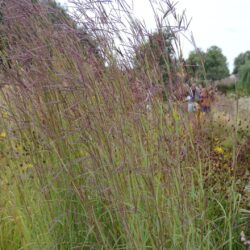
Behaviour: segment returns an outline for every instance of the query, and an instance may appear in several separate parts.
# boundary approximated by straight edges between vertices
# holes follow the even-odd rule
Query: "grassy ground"
[[[245,129],[246,130],[247,130],[246,126],[250,121],[249,115],[248,115],[250,111],[250,98],[248,97],[241,97],[238,101],[238,114],[237,111],[237,100],[232,96],[233,97],[227,96],[219,96],[215,104],[214,109],[216,111],[215,118],[220,120],[220,118],[225,121],[228,121],[229,118],[232,123],[236,118],[237,115],[238,122],[240,121],[242,122]]]

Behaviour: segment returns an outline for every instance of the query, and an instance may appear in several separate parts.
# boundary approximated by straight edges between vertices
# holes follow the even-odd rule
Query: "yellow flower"
[[[25,167],[29,168],[33,168],[33,164],[29,164],[31,163],[27,164],[27,166]]]
[[[9,117],[8,112],[4,111],[3,113],[2,111],[2,117],[7,119]]]
[[[7,135],[5,131],[1,131],[3,132],[0,132],[0,138],[5,138]]]
[[[25,165],[24,165],[21,170],[23,173],[27,171],[29,169],[33,168],[33,164],[29,163]]]
[[[176,109],[174,109],[172,114],[175,121],[179,121],[180,119],[180,117]]]
[[[81,156],[85,156],[86,154],[85,150],[82,150],[81,148],[80,153]]]
[[[224,149],[222,147],[218,146],[216,146],[215,148],[214,146],[214,150],[213,148],[214,152],[215,152],[219,154],[224,154]]]

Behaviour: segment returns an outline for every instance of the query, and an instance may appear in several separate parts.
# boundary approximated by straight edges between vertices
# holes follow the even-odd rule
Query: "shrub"
[[[249,95],[250,93],[250,61],[248,61],[243,65],[239,68],[239,70],[240,82],[243,89],[245,93]]]
[[[234,94],[235,90],[235,84],[229,84],[231,85],[225,84],[218,84],[217,87],[218,91],[222,94],[226,94],[231,93],[233,92]]]

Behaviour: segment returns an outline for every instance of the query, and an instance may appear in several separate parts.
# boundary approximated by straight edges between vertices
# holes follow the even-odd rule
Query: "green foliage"
[[[204,72],[203,63],[205,59],[206,54],[200,49],[198,49],[195,51],[190,52],[189,56],[186,62],[187,64],[187,68],[189,75],[193,77],[194,78],[199,79],[203,79],[203,81],[205,77],[204,74],[205,74]]]
[[[218,47],[217,46],[213,46],[209,48],[208,48],[206,52],[204,52],[201,50],[191,52],[187,60],[189,71],[191,75],[191,76],[204,80],[205,78],[208,80],[220,80],[228,76],[229,76],[229,70],[227,65],[227,61],[226,57],[222,54],[222,50]],[[204,69],[203,67],[204,64]]]
[[[240,66],[239,71],[240,83],[245,91],[247,93],[245,94],[250,94],[250,61],[247,61],[244,65]]]
[[[213,46],[209,48],[206,53],[205,66],[207,78],[209,80],[220,80],[228,76],[229,76],[229,70],[227,65],[227,61],[226,57],[222,54],[222,50],[218,47],[217,46]]]
[[[149,35],[149,39],[145,42],[138,46],[136,50],[136,55],[134,64],[136,68],[143,68],[144,70],[149,72],[156,69],[159,71],[161,78],[166,86],[170,83],[168,82],[173,83],[174,79],[172,79],[172,74],[174,74],[176,66],[174,62],[176,60],[176,56],[174,46],[174,40],[175,38],[172,33],[167,30],[156,32]]]
[[[1,1],[0,6],[0,24],[2,24],[4,20],[3,15],[2,9],[4,6],[4,1]]]
[[[73,21],[69,16],[66,11],[59,3],[54,0],[46,0],[45,3],[49,6],[49,10],[48,17],[49,17],[51,22],[55,24],[62,23],[60,22],[64,21],[64,23],[66,18],[68,21],[74,22]]]
[[[234,93],[235,91],[235,85],[234,83],[232,84],[227,85],[229,84],[218,84],[217,87],[218,91],[223,94]]]
[[[245,53],[241,53],[235,58],[234,63],[234,68],[233,72],[234,74],[238,74],[239,72],[240,67],[245,64],[249,59],[250,61],[250,51],[246,51]]]

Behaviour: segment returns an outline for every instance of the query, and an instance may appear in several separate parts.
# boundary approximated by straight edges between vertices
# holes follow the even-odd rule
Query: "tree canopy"
[[[249,93],[250,93],[250,60],[246,62],[245,63],[245,64],[239,67],[238,71],[240,79],[240,82],[242,86],[244,89],[245,90]]]
[[[142,68],[146,71],[150,70],[151,71],[157,71],[158,79],[159,82],[163,83],[165,87],[168,86],[173,86],[178,80],[174,76],[178,75],[178,71],[181,70],[179,66],[183,64],[182,59],[176,52],[175,45],[175,38],[174,34],[166,29],[167,30],[162,30],[149,34],[147,41],[139,45],[135,50],[135,58],[134,67],[138,68],[138,67]]]
[[[212,47],[208,48],[206,52],[204,52],[200,49],[191,52],[187,60],[188,68],[190,75],[198,79],[204,79],[206,74],[207,80],[220,80],[228,76],[229,75],[229,71],[227,63],[227,58],[223,55],[222,51],[219,47],[215,46],[210,46]]]
[[[203,63],[205,59],[205,53],[200,49],[195,50],[197,51],[191,51],[188,58],[186,62],[187,68],[187,70],[190,76],[197,79],[204,79],[204,74]]]
[[[175,53],[174,50],[172,42],[173,38],[171,34],[166,31],[158,31],[160,32],[155,32],[151,34],[149,34],[148,39],[149,40],[139,45],[136,51],[135,65],[136,67],[148,65],[150,67],[151,64],[156,61],[159,62],[159,65],[164,65],[166,60],[170,61],[174,56]]]
[[[241,53],[235,58],[234,63],[234,68],[233,72],[234,74],[238,74],[239,72],[240,67],[246,63],[246,62],[250,60],[250,51],[245,51],[247,52]]]
[[[223,55],[222,51],[219,47],[215,46],[213,46],[209,48],[206,53],[205,66],[206,73],[208,81],[209,80],[220,80],[228,76],[229,76],[229,70],[227,64],[227,58]]]

